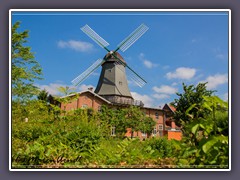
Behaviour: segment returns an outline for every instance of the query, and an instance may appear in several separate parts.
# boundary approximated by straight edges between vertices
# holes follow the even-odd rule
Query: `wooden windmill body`
[[[123,102],[127,104],[130,104],[133,100],[133,98],[129,90],[128,85],[126,74],[125,65],[126,63],[122,57],[119,53],[116,53],[116,56],[124,63],[118,64],[116,64],[117,59],[109,53],[103,58],[107,60],[102,64],[102,69],[100,77],[97,86],[95,90],[95,93],[103,97],[111,102]]]

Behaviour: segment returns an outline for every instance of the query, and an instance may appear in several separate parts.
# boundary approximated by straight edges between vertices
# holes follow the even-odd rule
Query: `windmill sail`
[[[118,45],[116,51],[115,49],[115,53],[119,48],[123,53],[125,51],[135,42],[149,29],[146,25],[142,24],[134,31],[126,38]]]
[[[126,68],[128,76],[140,87],[143,87],[146,83],[146,81],[131,68],[120,60],[116,61],[118,62],[115,62],[116,65],[122,65],[126,67],[127,69]]]
[[[95,71],[99,66],[103,64],[104,60],[100,59],[97,60],[97,61],[93,63],[90,67],[81,74],[78,76],[73,80],[71,82],[76,86],[78,85],[83,81]]]
[[[86,25],[81,28],[80,29],[88,36],[100,46],[100,47],[104,48],[109,51],[109,50],[105,48],[110,44],[106,41],[100,36],[92,29],[87,25]]]

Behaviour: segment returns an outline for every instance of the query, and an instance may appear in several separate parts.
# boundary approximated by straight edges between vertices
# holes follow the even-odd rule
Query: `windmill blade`
[[[123,53],[125,51],[135,42],[149,29],[146,25],[142,24],[134,31],[126,38],[118,45],[116,51],[115,49],[115,53],[119,48]]]
[[[107,42],[92,29],[86,24],[86,25],[81,28],[80,29],[88,36],[94,41],[101,47],[109,51],[106,47],[110,44]]]
[[[128,68],[126,69],[127,71],[128,76],[140,87],[143,87],[147,82],[139,75],[131,68],[120,60],[117,61],[113,64],[118,65],[122,65]],[[117,67],[121,70],[123,71],[120,67],[116,66]]]
[[[76,86],[78,85],[83,81],[89,76],[101,65],[102,65],[105,60],[99,59],[97,61],[93,63],[90,67],[81,74],[78,76],[73,80],[71,82]]]

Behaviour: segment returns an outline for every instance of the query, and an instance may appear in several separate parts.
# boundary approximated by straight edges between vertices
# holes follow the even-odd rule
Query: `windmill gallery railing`
[[[131,105],[143,107],[144,106],[143,102],[139,100],[135,100],[127,98],[117,97],[103,97],[114,104],[123,105]]]

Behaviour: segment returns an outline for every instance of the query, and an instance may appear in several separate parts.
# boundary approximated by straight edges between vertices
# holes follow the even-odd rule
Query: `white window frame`
[[[143,137],[147,137],[147,134],[144,130],[143,132],[141,131],[142,138]]]
[[[155,126],[152,132],[152,135],[155,136],[156,136],[157,132],[157,128]]]
[[[84,109],[88,108],[88,105],[87,104],[83,104],[82,107]]]
[[[159,124],[158,129],[159,127],[159,136],[162,137],[163,135],[163,124]]]
[[[159,131],[163,131],[163,124],[159,124]]]
[[[111,136],[116,136],[116,127],[115,126],[111,126]]]
[[[102,110],[102,106],[100,106],[102,105],[98,106],[98,112],[101,112]]]

